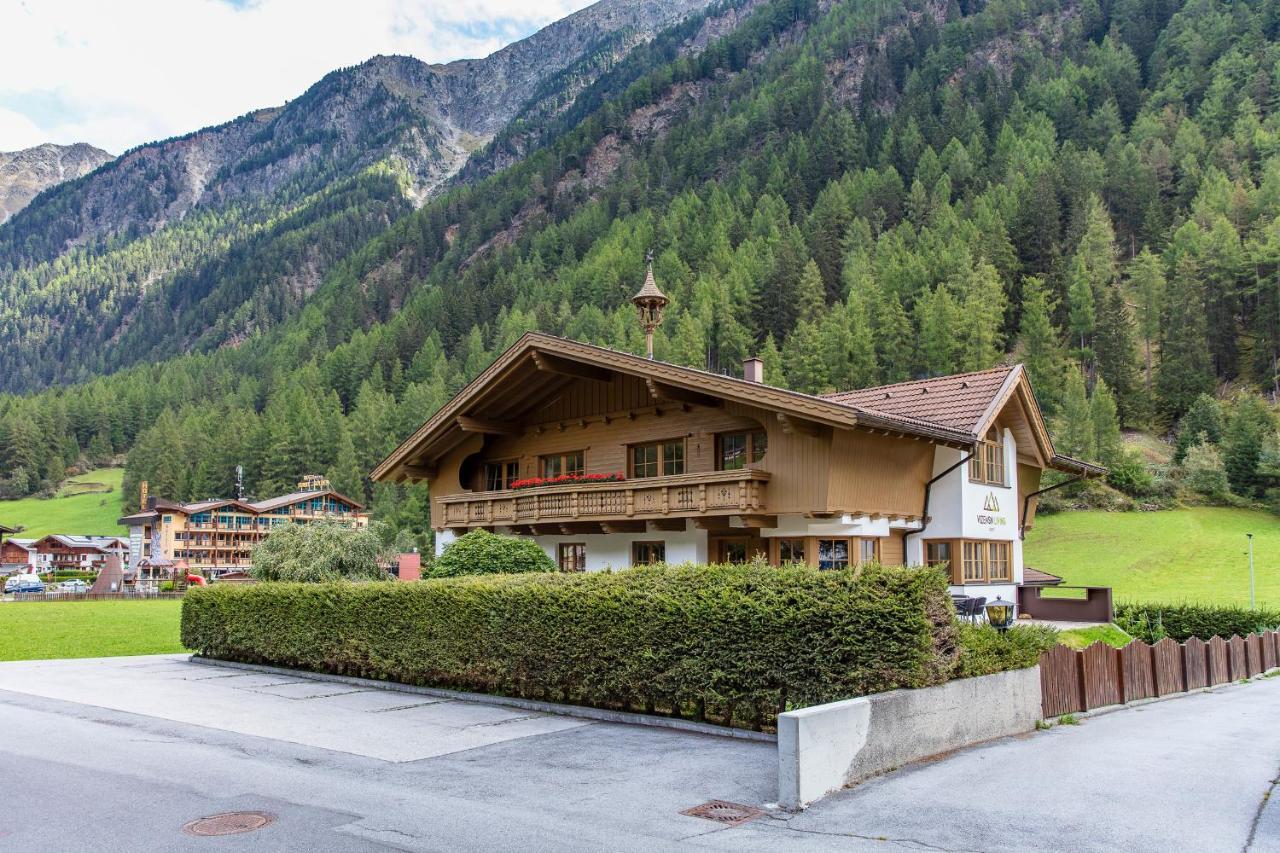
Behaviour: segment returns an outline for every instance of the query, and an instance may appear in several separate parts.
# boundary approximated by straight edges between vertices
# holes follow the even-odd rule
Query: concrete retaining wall
[[[1038,667],[955,681],[924,689],[899,690],[786,712],[778,717],[779,802],[784,808],[799,809],[843,787],[895,767],[986,740],[1033,730],[1041,714],[1040,676]]]

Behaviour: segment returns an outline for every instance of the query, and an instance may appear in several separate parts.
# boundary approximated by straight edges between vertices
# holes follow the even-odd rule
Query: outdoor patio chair
[[[988,598],[979,596],[971,598],[967,602],[970,612],[970,621],[975,624],[979,624],[985,617],[985,605]]]

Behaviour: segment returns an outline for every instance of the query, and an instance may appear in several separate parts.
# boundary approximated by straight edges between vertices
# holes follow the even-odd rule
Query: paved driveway
[[[712,798],[765,807],[775,796],[775,750],[769,744],[573,719],[304,679],[215,669],[171,657],[0,664],[0,850],[36,851],[261,850],[721,850],[1240,851],[1280,853],[1280,795],[1266,799],[1280,773],[1280,677],[1104,715],[1079,725],[1008,739],[900,770],[831,797],[796,817],[774,812],[731,828],[678,813]],[[186,837],[179,828],[194,817],[236,809],[272,811],[278,822],[258,832],[216,839]]]

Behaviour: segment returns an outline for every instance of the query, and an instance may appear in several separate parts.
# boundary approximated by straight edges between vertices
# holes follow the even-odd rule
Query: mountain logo
[[[999,512],[1000,509],[997,497],[993,492],[989,492],[984,502],[984,511],[991,512]]]

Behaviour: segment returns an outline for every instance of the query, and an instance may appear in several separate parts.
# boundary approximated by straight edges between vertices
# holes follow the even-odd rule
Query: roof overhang
[[[509,434],[523,429],[519,418],[576,379],[611,381],[615,375],[631,376],[647,383],[653,396],[679,403],[730,401],[773,410],[786,417],[822,426],[847,429],[860,428],[924,439],[959,448],[972,447],[974,439],[969,433],[905,418],[889,417],[818,397],[706,371],[662,362],[537,332],[528,332],[439,410],[371,472],[373,481],[426,479],[441,457],[471,434],[482,433]]]

